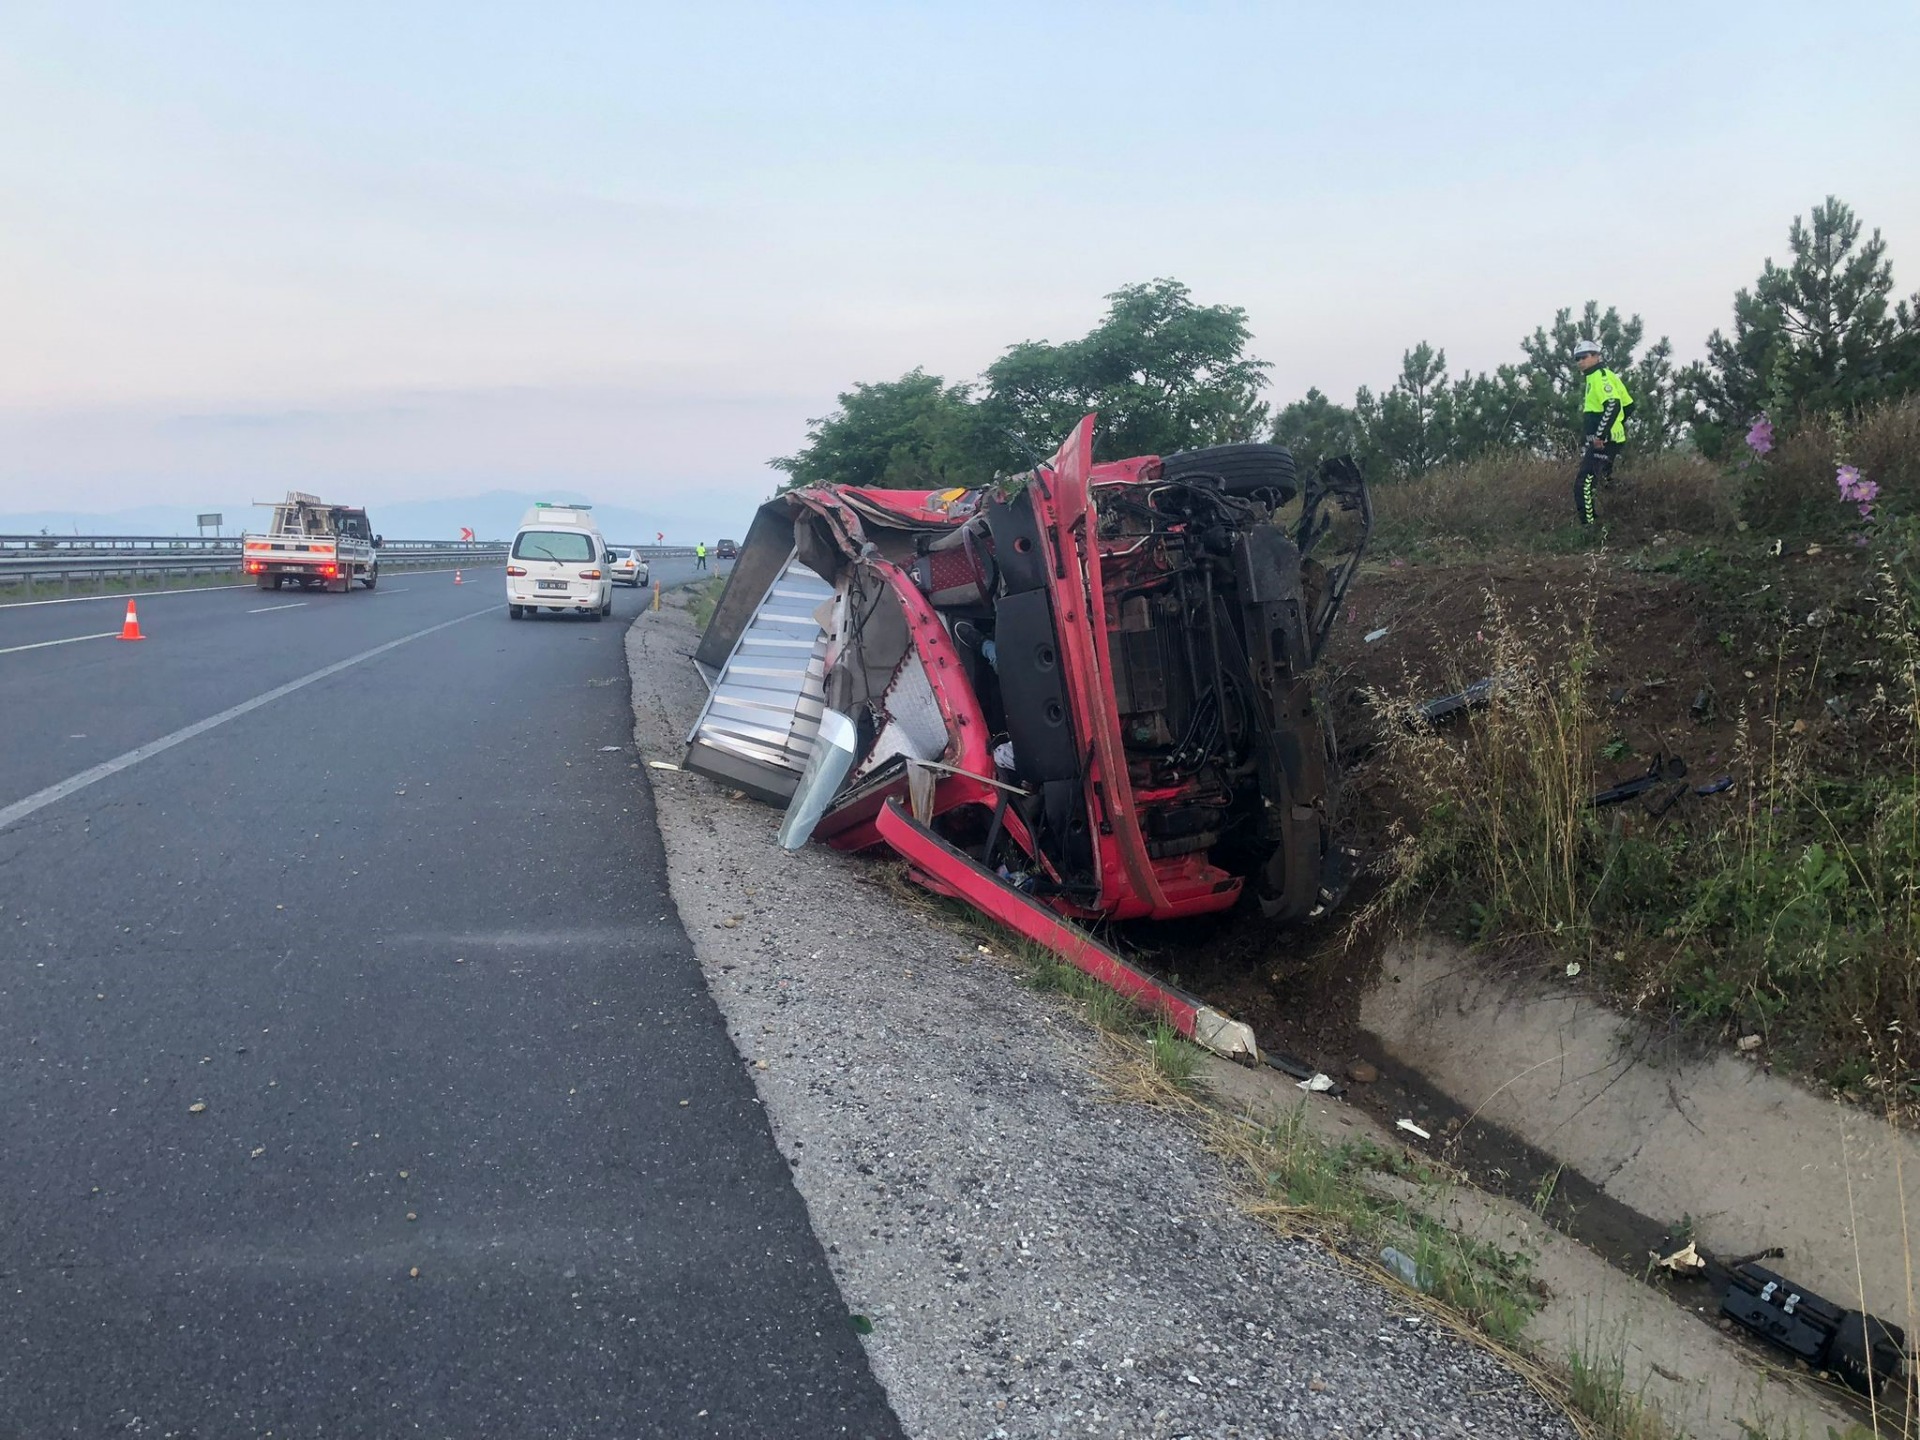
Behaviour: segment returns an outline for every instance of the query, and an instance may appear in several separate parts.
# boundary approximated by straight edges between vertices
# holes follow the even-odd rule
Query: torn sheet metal
[[[827,636],[814,612],[833,597],[832,588],[790,554],[745,622],[719,670],[706,703],[689,734],[685,766],[745,790],[763,800],[784,805],[791,796],[811,752],[823,709]]]

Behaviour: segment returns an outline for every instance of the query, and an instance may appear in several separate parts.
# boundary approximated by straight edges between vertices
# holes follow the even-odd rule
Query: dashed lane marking
[[[1,832],[43,808],[156,755],[309,686],[421,638],[481,616],[496,613],[491,606],[416,631],[317,670],[99,764],[0,809]]]
[[[7,654],[30,650],[117,636],[120,631],[99,632],[99,633],[0,648],[0,654]]]

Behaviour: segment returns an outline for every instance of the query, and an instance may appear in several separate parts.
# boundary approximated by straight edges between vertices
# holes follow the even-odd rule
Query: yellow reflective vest
[[[1634,402],[1623,380],[1614,372],[1601,365],[1586,373],[1583,407],[1583,427],[1585,435],[1594,436],[1605,426],[1609,443],[1623,443],[1626,438],[1624,419]]]

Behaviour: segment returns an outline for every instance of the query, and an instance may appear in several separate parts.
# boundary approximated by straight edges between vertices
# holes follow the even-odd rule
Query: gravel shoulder
[[[1163,1111],[1117,1101],[1097,1078],[1098,1034],[1059,999],[1038,993],[925,908],[903,902],[873,863],[818,847],[787,856],[773,844],[779,813],[689,773],[649,768],[675,901],[851,1312],[872,1319],[866,1351],[906,1430],[915,1437],[1422,1437],[1572,1437],[1573,1427],[1497,1361],[1302,1241],[1281,1239],[1235,1210],[1220,1168],[1195,1135]],[[642,760],[677,763],[705,690],[689,659],[696,638],[682,599],[669,593],[662,611],[643,614],[626,636],[637,744]]]

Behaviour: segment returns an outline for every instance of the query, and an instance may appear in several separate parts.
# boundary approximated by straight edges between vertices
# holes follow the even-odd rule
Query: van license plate
[[[538,589],[545,591],[564,591],[568,589],[568,582],[563,580],[542,580],[537,582]]]

